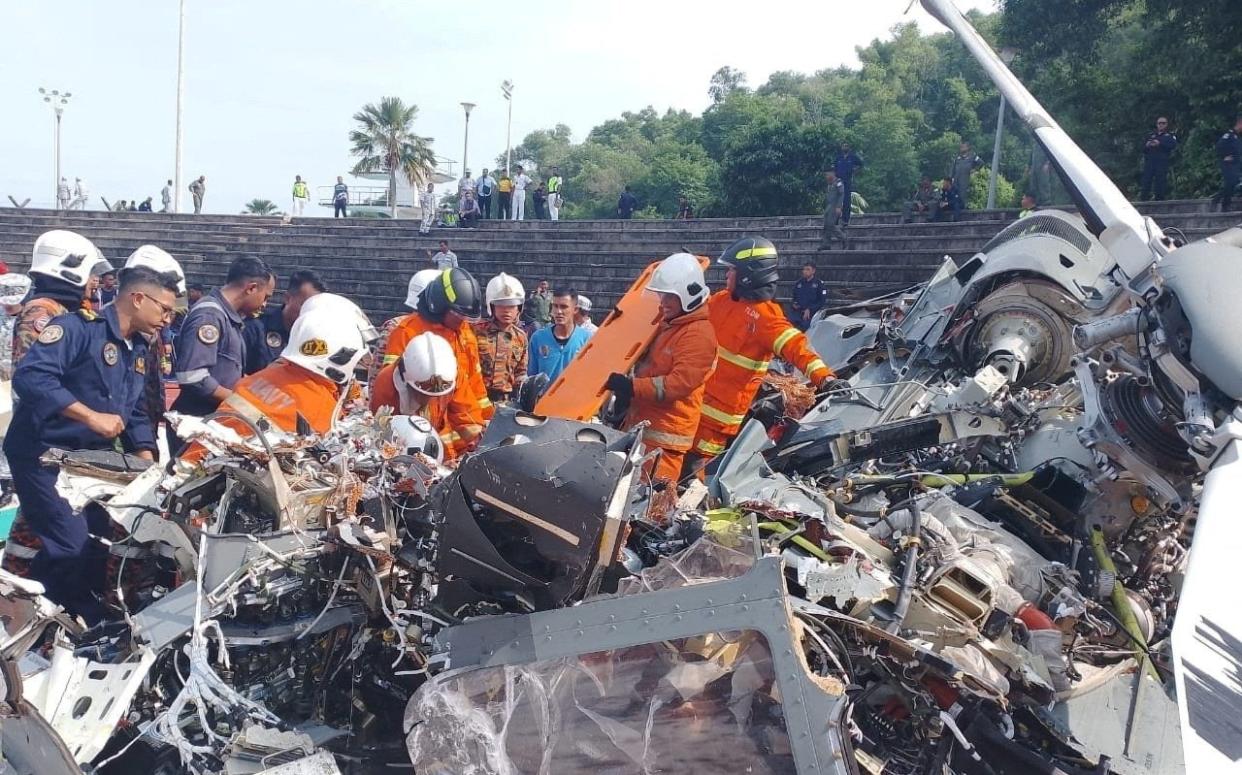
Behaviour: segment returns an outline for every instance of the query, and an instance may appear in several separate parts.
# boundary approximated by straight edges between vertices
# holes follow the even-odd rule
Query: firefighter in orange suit
[[[613,372],[606,384],[622,404],[629,404],[625,428],[644,421],[651,423],[642,436],[645,445],[662,450],[657,466],[647,472],[650,478],[677,481],[686,452],[690,450],[699,421],[704,388],[716,362],[717,344],[707,310],[708,290],[699,260],[689,253],[678,253],[664,259],[651,277],[646,289],[659,294],[663,321],[655,338],[633,370],[633,377]]]
[[[781,358],[800,370],[817,389],[833,378],[834,374],[811,348],[805,335],[791,324],[778,303],[774,301],[778,276],[778,253],[773,243],[761,237],[743,237],[728,247],[719,258],[719,263],[729,266],[725,289],[713,294],[709,302],[709,315],[718,343],[718,365],[707,384],[690,464],[714,458],[723,452],[732,438],[737,434],[773,357]]]
[[[440,437],[444,460],[451,460],[467,451],[468,445],[455,428],[463,422],[469,422],[469,418],[455,417],[449,397],[456,387],[458,368],[455,354],[447,341],[434,333],[423,333],[411,340],[399,360],[382,368],[372,386],[370,408],[373,413],[387,408],[395,415],[424,418]]]
[[[349,391],[355,370],[371,342],[378,334],[362,311],[352,302],[337,294],[323,293],[308,299],[291,329],[288,343],[278,359],[259,371],[244,377],[234,386],[232,394],[221,403],[218,411],[234,413],[257,425],[263,420],[286,432],[296,432],[300,415],[315,433],[322,434],[330,430]],[[190,444],[181,459],[195,463],[205,454],[202,445]],[[248,426],[225,417],[220,421],[245,436],[252,432]]]
[[[452,414],[463,419],[455,429],[468,447],[482,434],[483,427],[495,411],[484,384],[477,339],[470,323],[478,321],[483,313],[484,295],[476,279],[469,273],[459,268],[451,268],[443,271],[420,292],[416,311],[404,317],[389,334],[383,353],[384,366],[400,359],[410,341],[422,333],[433,333],[447,341],[454,351],[458,369],[457,384],[451,396]]]

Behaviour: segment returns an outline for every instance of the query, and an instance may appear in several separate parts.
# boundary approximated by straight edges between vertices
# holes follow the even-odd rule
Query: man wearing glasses
[[[142,399],[149,355],[147,341],[170,322],[179,284],[177,276],[138,265],[121,272],[117,299],[98,314],[85,309],[55,317],[44,329],[14,373],[13,390],[20,399],[4,444],[24,517],[42,544],[30,567],[30,577],[44,584],[49,598],[92,624],[103,618],[105,610],[95,593],[102,591],[107,549],[91,535],[108,536],[108,515],[97,506],[78,514],[56,490],[58,467],[41,465],[40,456],[52,448],[112,450],[119,439],[125,450],[152,461],[157,443]]]

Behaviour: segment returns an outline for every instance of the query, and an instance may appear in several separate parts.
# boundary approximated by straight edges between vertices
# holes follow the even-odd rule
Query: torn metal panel
[[[436,717],[423,714],[432,709],[444,714],[455,708],[462,723],[474,718],[467,687],[455,688],[452,681],[489,681],[491,676],[517,678],[506,667],[560,672],[571,664],[550,664],[562,660],[578,661],[587,655],[633,649],[640,646],[734,630],[753,631],[764,639],[784,716],[790,756],[798,772],[849,773],[848,744],[840,725],[846,702],[840,684],[830,693],[820,681],[812,680],[800,658],[789,614],[780,558],[764,558],[741,578],[657,591],[642,595],[589,601],[573,608],[471,621],[443,631],[436,642],[453,674],[427,683],[412,699],[407,718],[412,758],[429,766],[439,761],[469,761],[488,773],[489,762],[476,762],[473,738],[455,743],[420,723],[436,721]],[[598,720],[592,722],[606,735],[611,731],[623,745],[628,734],[644,740],[644,726],[614,725]],[[497,746],[483,755],[502,762],[508,753]]]

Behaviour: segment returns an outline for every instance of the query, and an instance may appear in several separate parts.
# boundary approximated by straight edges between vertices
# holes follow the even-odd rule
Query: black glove
[[[628,406],[632,399],[634,391],[633,388],[633,380],[629,377],[623,374],[614,372],[608,378],[605,387],[613,393],[619,404]]]
[[[837,378],[831,378],[821,385],[816,395],[823,396],[827,395],[835,397],[843,397],[853,389],[848,380]]]

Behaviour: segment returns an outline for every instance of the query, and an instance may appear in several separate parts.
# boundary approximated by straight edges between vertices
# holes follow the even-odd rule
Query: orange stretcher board
[[[585,346],[551,385],[535,405],[535,414],[587,422],[595,417],[602,407],[608,393],[604,384],[613,372],[626,373],[638,362],[656,335],[661,321],[658,295],[645,290],[651,276],[661,262],[654,262],[648,265],[617,304]],[[699,260],[705,270],[710,264],[710,259],[700,256]]]

